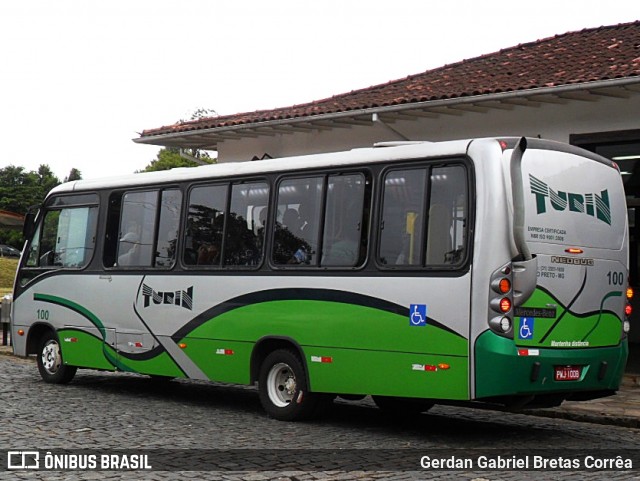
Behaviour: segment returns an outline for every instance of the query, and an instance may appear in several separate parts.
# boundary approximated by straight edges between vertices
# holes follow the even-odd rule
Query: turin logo
[[[181,291],[169,291],[163,292],[154,290],[149,286],[143,283],[142,290],[142,295],[144,299],[144,308],[149,307],[152,303],[158,305],[173,305],[192,310],[193,306],[193,286]]]
[[[556,211],[567,211],[582,213],[594,217],[611,226],[611,212],[609,200],[608,190],[602,190],[600,194],[594,193],[576,193],[560,191],[555,191],[542,181],[530,174],[529,174],[531,193],[536,197],[536,206],[537,214],[542,214],[547,212],[548,204]]]

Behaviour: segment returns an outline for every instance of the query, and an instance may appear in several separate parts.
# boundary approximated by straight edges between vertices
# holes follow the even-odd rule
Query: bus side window
[[[462,166],[451,166],[449,167],[440,167],[432,169],[429,216],[429,224],[427,228],[426,259],[427,265],[458,265],[465,259],[466,235],[467,201],[467,185],[465,171]]]
[[[181,207],[182,195],[180,191],[176,189],[168,189],[161,192],[160,213],[154,265],[157,267],[163,267],[170,268],[175,263],[177,241]]]
[[[117,252],[117,266],[122,267],[152,267],[156,217],[158,202],[158,191],[149,191],[147,192],[129,192],[123,196]]]
[[[219,266],[221,262],[221,256],[224,222],[224,215],[226,208],[228,185],[212,185],[193,188],[190,193],[187,214],[183,259],[185,265],[196,266]]]
[[[365,222],[366,218],[364,206],[366,182],[363,174],[329,175],[325,214],[323,241],[323,252],[321,266],[354,267],[362,263],[366,255],[366,241],[367,235]]]
[[[384,185],[379,254],[380,263],[390,268],[453,266],[461,264],[466,256],[468,203],[467,182],[465,168],[459,164],[443,167],[428,167],[389,171],[385,178]]]
[[[379,255],[380,262],[388,267],[405,266],[418,266],[423,264],[422,254],[424,243],[424,206],[427,193],[426,188],[426,168],[390,171],[385,177]]]
[[[232,184],[231,200],[225,229],[224,260],[224,266],[256,266],[260,264],[262,257],[262,250],[264,234],[264,228],[261,220],[252,218],[255,204],[266,205],[268,196],[268,186],[265,182],[258,183]],[[265,206],[260,213],[266,217],[267,211]]]
[[[318,177],[285,179],[279,185],[277,202],[278,214],[276,221],[272,259],[275,264],[291,266],[299,265],[306,266],[317,264],[316,250],[318,243],[318,234],[320,222],[320,210],[323,193],[323,177]]]

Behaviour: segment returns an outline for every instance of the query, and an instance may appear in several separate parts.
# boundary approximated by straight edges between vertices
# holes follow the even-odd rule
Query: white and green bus
[[[256,385],[266,413],[282,421],[308,418],[338,395],[347,399],[370,395],[382,409],[423,411],[435,403],[487,403],[512,407],[556,406],[566,399],[583,400],[611,395],[619,388],[628,352],[628,228],[623,184],[617,166],[609,160],[564,144],[536,139],[505,138],[442,142],[390,143],[345,152],[207,166],[68,183],[53,189],[36,215],[29,215],[25,228],[28,238],[15,283],[12,328],[15,355],[36,355],[40,374],[47,383],[69,383],[78,368],[132,372],[160,378],[183,378]]]

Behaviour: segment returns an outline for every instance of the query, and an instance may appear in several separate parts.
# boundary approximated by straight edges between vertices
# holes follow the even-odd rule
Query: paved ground
[[[600,418],[617,421],[608,425],[537,416],[441,406],[436,406],[428,413],[403,421],[386,417],[369,402],[339,403],[321,420],[308,423],[284,423],[268,418],[261,409],[255,389],[210,383],[179,381],[158,385],[141,376],[83,371],[67,386],[47,385],[41,381],[33,360],[0,355],[2,427],[0,431],[0,456],[11,450],[35,450],[56,453],[63,449],[86,455],[110,453],[117,449],[149,454],[157,468],[159,463],[163,470],[123,472],[119,471],[56,471],[52,472],[0,471],[0,479],[36,479],[59,480],[127,479],[144,480],[214,479],[259,481],[267,479],[293,480],[432,479],[501,480],[528,479],[640,479],[640,430],[627,427],[616,417],[599,415],[598,410],[613,406],[613,399],[593,405],[583,419]],[[579,453],[597,457],[634,457],[636,469],[600,472],[563,469],[558,471],[480,470],[475,466],[469,470],[419,470],[421,456],[462,458],[477,453],[486,453],[487,448],[495,448],[505,459],[541,455],[547,460]],[[624,392],[637,400],[638,388],[629,386]],[[631,411],[621,417],[631,419]]]

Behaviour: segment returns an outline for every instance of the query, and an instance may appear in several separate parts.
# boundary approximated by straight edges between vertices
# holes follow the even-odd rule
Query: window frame
[[[272,184],[267,177],[228,178],[212,179],[190,183],[183,198],[182,227],[180,231],[180,248],[178,254],[180,265],[185,271],[213,271],[217,272],[238,271],[258,271],[264,266],[267,255],[267,242],[270,225],[272,192]],[[225,248],[227,233],[228,218],[230,212],[234,186],[240,186],[248,184],[264,184],[268,190],[264,208],[268,208],[264,227],[263,240],[260,252],[260,261],[254,265],[224,264]],[[185,252],[190,203],[193,190],[199,188],[221,186],[226,187],[223,226],[221,234],[220,261],[216,265],[200,264],[189,264],[185,262]]]
[[[100,214],[100,197],[98,193],[94,192],[87,192],[85,193],[74,193],[70,194],[64,193],[54,195],[48,198],[40,210],[36,224],[36,228],[30,238],[25,250],[20,271],[24,270],[32,272],[46,272],[62,270],[71,271],[81,271],[87,269],[92,263],[99,248],[98,242],[99,236]],[[44,265],[29,265],[30,251],[37,236],[38,242],[38,259],[41,259],[42,236],[46,218],[52,212],[61,212],[64,210],[77,209],[82,208],[95,209],[93,219],[93,247],[91,250],[91,254],[82,266],[56,265],[55,264],[43,266]],[[88,232],[88,230],[85,234],[85,239]],[[83,198],[84,200],[76,201]],[[30,278],[27,283],[31,281]]]
[[[475,192],[473,188],[474,182],[473,165],[468,157],[455,157],[451,158],[437,158],[431,159],[427,158],[413,161],[403,161],[396,163],[386,163],[379,172],[377,182],[378,193],[375,240],[375,250],[372,254],[374,264],[378,270],[390,274],[394,272],[416,273],[439,272],[448,272],[453,273],[467,270],[472,257],[473,245]],[[428,198],[423,200],[423,206],[424,212],[428,212],[432,203],[432,180],[433,170],[439,168],[455,167],[456,166],[463,167],[466,180],[465,184],[466,192],[466,227],[466,235],[464,247],[464,255],[460,262],[452,265],[442,264],[427,264],[426,255],[427,247],[426,240],[428,236],[428,223],[424,228],[423,233],[425,241],[421,254],[422,264],[418,265],[397,264],[387,264],[383,263],[380,256],[382,243],[382,231],[385,195],[385,182],[388,175],[394,171],[422,169],[426,171],[425,190]]]
[[[313,272],[335,271],[348,272],[365,270],[368,266],[374,240],[372,230],[374,215],[376,208],[376,176],[372,169],[374,165],[354,165],[341,170],[332,169],[328,170],[313,170],[279,173],[273,182],[272,205],[272,210],[270,214],[268,252],[268,264],[271,270],[277,272],[289,271],[294,272],[308,271]],[[320,177],[322,188],[322,195],[320,200],[319,215],[316,238],[317,244],[315,264],[278,264],[274,262],[273,255],[275,243],[278,203],[280,187],[284,181],[299,179],[311,179]],[[340,177],[349,175],[360,175],[365,183],[363,198],[362,223],[366,224],[361,228],[360,239],[361,244],[364,235],[366,243],[364,255],[359,248],[358,257],[359,262],[356,266],[322,265],[322,251],[325,242],[324,235],[326,223],[326,213],[328,193],[328,187],[331,177]],[[368,208],[368,216],[364,215]]]
[[[173,270],[178,265],[177,256],[181,249],[181,238],[185,197],[183,189],[178,185],[170,184],[168,185],[151,185],[138,188],[122,188],[112,189],[106,192],[106,199],[104,229],[101,239],[102,268],[106,271],[126,272],[135,271],[160,271],[165,272]],[[151,251],[151,263],[147,265],[117,265],[120,241],[120,233],[124,204],[123,199],[128,194],[139,194],[141,193],[155,193],[156,202]],[[176,254],[170,266],[157,266],[157,253],[158,237],[160,224],[162,196],[165,191],[177,191],[181,197],[179,205],[180,211],[178,217],[176,245]],[[111,202],[115,195],[119,196],[119,205],[117,217],[117,231],[115,240],[110,240],[106,237],[113,234],[113,226],[108,225],[111,219]],[[111,265],[107,265],[105,261],[106,247],[113,242],[115,247],[113,254],[115,262]]]

